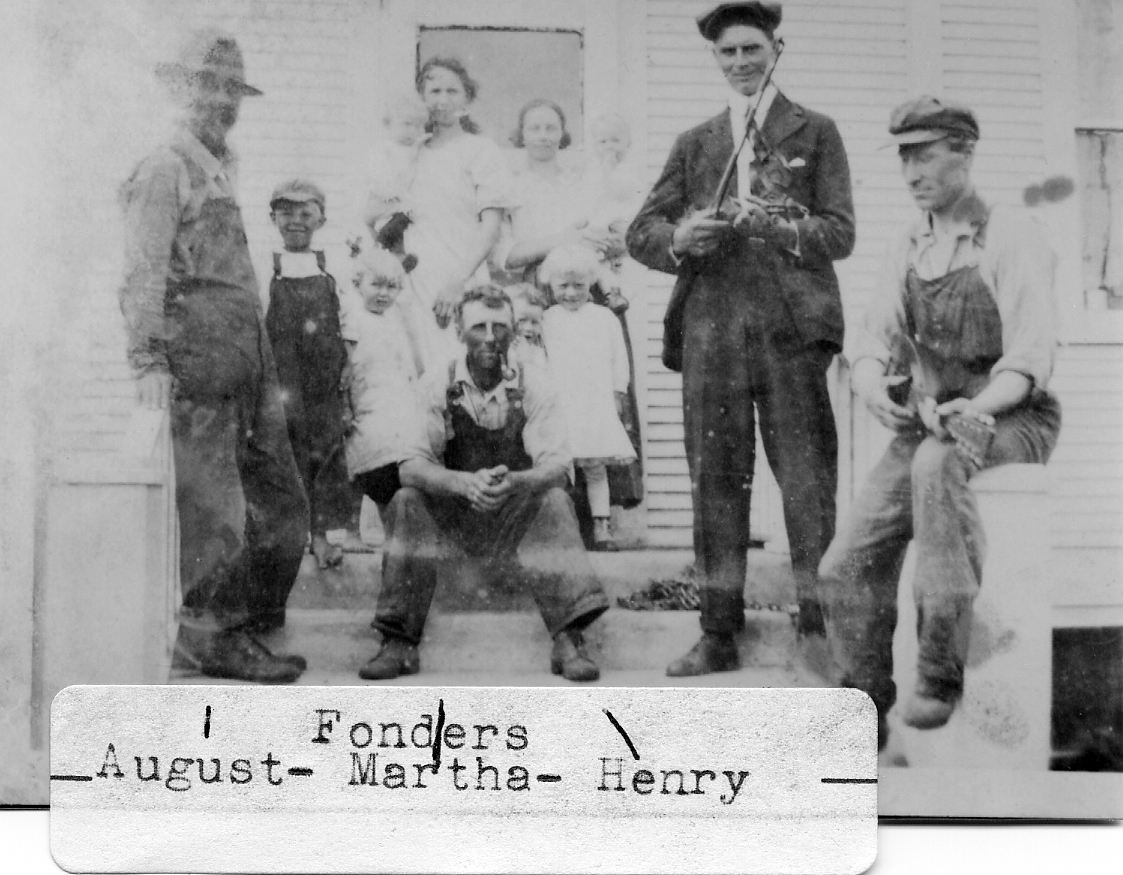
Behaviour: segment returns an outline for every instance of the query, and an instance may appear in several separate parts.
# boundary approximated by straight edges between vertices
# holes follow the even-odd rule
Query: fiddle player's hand
[[[733,221],[733,226],[752,239],[760,239],[773,244],[780,248],[794,251],[798,244],[798,233],[794,222],[768,212],[761,204],[751,200],[741,200],[737,202],[739,210]]]
[[[715,218],[711,210],[700,210],[686,217],[676,226],[672,238],[672,250],[677,255],[704,256],[713,253],[731,226],[727,221]]]

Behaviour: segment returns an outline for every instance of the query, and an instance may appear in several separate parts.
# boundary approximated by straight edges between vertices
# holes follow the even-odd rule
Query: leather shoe
[[[417,646],[399,638],[387,637],[383,642],[379,651],[359,672],[360,678],[367,680],[385,680],[418,673],[420,666]]]
[[[220,632],[215,638],[211,651],[202,661],[202,673],[211,677],[235,679],[263,683],[290,683],[300,676],[302,669],[289,660],[275,655],[248,633],[242,630]]]
[[[914,728],[923,730],[939,728],[947,723],[955,707],[955,702],[949,701],[914,693],[906,704],[901,717],[903,723]]]
[[[731,636],[723,636],[705,632],[688,653],[668,665],[666,675],[673,677],[683,677],[700,675],[720,671],[732,671],[740,668],[740,660],[735,639]]]
[[[582,632],[573,630],[564,630],[555,635],[551,658],[551,672],[556,675],[560,674],[566,679],[572,681],[591,681],[599,678],[600,670],[593,660],[587,654]]]

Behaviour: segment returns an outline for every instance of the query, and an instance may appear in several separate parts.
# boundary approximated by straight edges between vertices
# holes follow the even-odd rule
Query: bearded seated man
[[[380,652],[359,672],[363,679],[387,679],[419,672],[418,648],[442,563],[462,561],[465,556],[485,558],[490,574],[518,573],[531,591],[553,640],[550,670],[570,680],[585,681],[599,678],[599,669],[585,651],[582,630],[607,609],[609,602],[583,548],[572,503],[565,489],[572,463],[557,398],[540,368],[508,366],[507,351],[515,329],[512,302],[500,288],[489,284],[467,291],[456,312],[457,336],[464,345],[464,354],[425,376],[419,420],[399,471],[402,486],[387,508],[382,583],[374,625],[384,635]]]

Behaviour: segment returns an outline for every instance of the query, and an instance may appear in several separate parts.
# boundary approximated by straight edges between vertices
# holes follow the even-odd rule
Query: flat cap
[[[700,33],[707,40],[714,43],[725,27],[734,24],[743,24],[757,28],[770,34],[779,26],[782,16],[782,5],[778,2],[736,2],[720,4],[697,18],[697,25]]]
[[[896,146],[934,142],[952,135],[962,135],[978,140],[980,133],[978,122],[972,110],[964,105],[948,101],[942,101],[927,94],[904,103],[893,110],[890,117],[889,132],[893,137]]]
[[[283,182],[274,189],[270,199],[270,207],[281,201],[286,201],[294,203],[315,202],[319,204],[321,209],[325,209],[326,199],[324,193],[317,185],[309,180],[297,178]]]
[[[235,39],[231,34],[216,28],[204,28],[192,32],[181,45],[176,60],[170,63],[157,64],[156,74],[166,81],[178,81],[205,74],[214,76],[222,83],[233,83],[244,96],[260,96],[263,92],[245,82],[243,55]]]

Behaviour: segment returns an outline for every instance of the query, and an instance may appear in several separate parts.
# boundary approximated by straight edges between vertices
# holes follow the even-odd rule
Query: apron
[[[164,308],[170,329],[167,351],[170,369],[178,394],[194,399],[231,397],[260,382],[262,375],[262,325],[256,283],[239,207],[232,198],[205,198],[198,220],[181,238],[189,261],[185,278],[168,281]],[[192,180],[200,189],[205,186],[202,169],[183,156]]]

